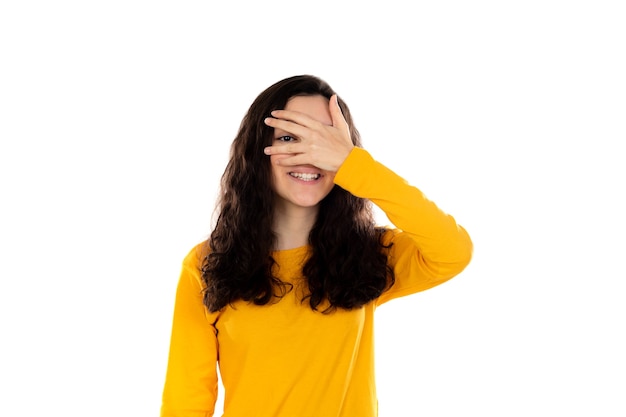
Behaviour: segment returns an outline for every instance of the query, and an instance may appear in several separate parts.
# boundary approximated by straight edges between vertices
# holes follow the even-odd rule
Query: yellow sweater
[[[396,228],[388,230],[386,238],[394,243],[389,254],[389,262],[394,267],[396,282],[392,288],[362,308],[351,311],[339,310],[330,314],[312,311],[307,302],[301,303],[303,278],[299,272],[309,249],[304,247],[276,252],[272,255],[280,267],[275,271],[280,279],[294,284],[294,289],[277,303],[260,307],[240,301],[216,313],[209,313],[202,303],[200,270],[202,244],[193,248],[184,261],[176,296],[169,357],[161,411],[161,417],[212,417],[215,406],[218,382],[217,371],[218,365],[225,391],[223,417],[377,417],[377,401],[374,374],[374,313],[377,306],[391,299],[428,289],[442,283],[460,273],[470,261],[473,246],[467,232],[450,216],[441,211],[417,189],[374,159],[363,149],[355,148],[336,174],[335,183],[355,195],[370,199],[385,212]]]

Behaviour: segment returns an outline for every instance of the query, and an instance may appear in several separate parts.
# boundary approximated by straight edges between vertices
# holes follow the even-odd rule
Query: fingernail
[[[269,147],[265,147],[267,148],[264,148],[264,152],[267,156],[268,155],[272,152],[271,151]]]

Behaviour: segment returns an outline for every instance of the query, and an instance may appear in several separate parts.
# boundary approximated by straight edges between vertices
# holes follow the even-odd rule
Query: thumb
[[[329,105],[329,109],[332,121],[333,127],[343,127],[347,126],[347,123],[340,108],[338,100],[338,94],[333,94],[330,99]]]

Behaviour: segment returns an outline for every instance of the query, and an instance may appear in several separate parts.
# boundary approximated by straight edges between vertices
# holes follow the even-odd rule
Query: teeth
[[[310,181],[317,180],[320,176],[320,174],[316,174],[300,173],[292,172],[288,174],[303,181]]]

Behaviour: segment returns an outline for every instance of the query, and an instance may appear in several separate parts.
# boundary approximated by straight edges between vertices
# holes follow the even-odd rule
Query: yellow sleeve
[[[396,281],[393,287],[380,296],[377,303],[381,304],[394,298],[407,295],[439,285],[460,273],[468,264],[472,256],[473,245],[469,236],[465,229],[456,223],[455,219],[441,210],[417,188],[409,184],[402,178],[379,162],[375,161],[369,153],[361,148],[354,148],[336,174],[335,183],[356,196],[368,199],[382,209],[396,228],[387,232],[387,241],[394,243],[389,253],[389,261],[394,269]]]
[[[217,370],[218,347],[215,326],[216,314],[209,314],[202,301],[202,283],[199,270],[201,245],[197,245],[185,258],[176,293],[168,363],[161,410],[161,417],[209,417],[213,416],[217,394],[218,379]]]

